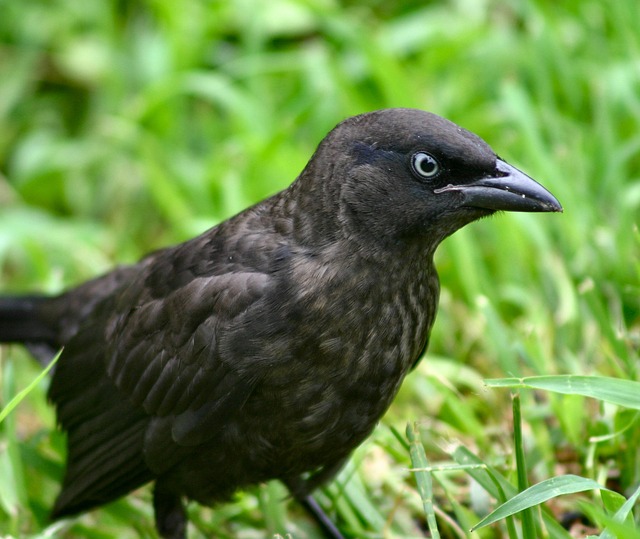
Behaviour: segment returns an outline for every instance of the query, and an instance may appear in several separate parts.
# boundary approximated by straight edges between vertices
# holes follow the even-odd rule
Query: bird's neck
[[[434,252],[442,237],[435,238],[428,235],[403,238],[382,234],[347,219],[339,210],[338,195],[332,191],[331,183],[316,182],[311,189],[298,180],[287,189],[277,195],[273,206],[282,222],[287,222],[293,239],[298,246],[318,251],[324,251],[335,257],[364,261],[368,263],[388,265],[391,260],[395,260],[404,265],[416,264],[425,267],[432,264]]]

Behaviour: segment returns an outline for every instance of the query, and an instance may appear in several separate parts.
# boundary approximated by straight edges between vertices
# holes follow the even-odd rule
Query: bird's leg
[[[288,478],[284,481],[294,498],[301,504],[324,531],[328,539],[345,539],[337,527],[320,506],[310,493],[320,486],[328,481],[335,476],[344,464],[346,457],[323,467],[308,477],[297,476]]]
[[[161,483],[157,481],[154,489],[153,502],[157,530],[160,536],[164,539],[186,539],[186,528],[187,518],[185,509],[180,496],[170,491],[163,488]]]
[[[316,521],[325,533],[328,539],[345,539],[337,527],[320,506],[311,494],[299,499],[299,501],[302,505]]]

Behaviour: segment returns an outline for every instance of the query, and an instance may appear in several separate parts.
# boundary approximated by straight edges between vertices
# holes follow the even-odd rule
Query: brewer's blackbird
[[[67,432],[68,457],[63,486],[52,511],[53,518],[77,514],[113,500],[150,481],[155,481],[154,502],[157,529],[163,538],[184,539],[186,524],[183,497],[208,505],[226,501],[238,489],[272,479],[281,479],[295,498],[314,508],[311,492],[336,474],[352,450],[369,435],[426,347],[437,308],[439,282],[432,258],[438,243],[464,225],[496,211],[562,211],[559,202],[539,184],[498,157],[481,138],[436,115],[414,109],[387,109],[356,116],[342,122],[326,136],[299,177],[287,188],[187,242],[148,255],[135,265],[119,268],[55,297],[4,297],[0,302],[0,342],[23,342],[40,352],[64,347],[48,390],[61,428]]]

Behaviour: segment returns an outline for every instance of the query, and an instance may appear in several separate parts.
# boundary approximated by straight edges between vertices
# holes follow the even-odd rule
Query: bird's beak
[[[496,174],[465,185],[449,185],[434,192],[459,191],[464,195],[464,206],[495,210],[530,212],[563,212],[562,207],[558,200],[547,190],[534,180],[519,170],[500,159],[497,159]]]

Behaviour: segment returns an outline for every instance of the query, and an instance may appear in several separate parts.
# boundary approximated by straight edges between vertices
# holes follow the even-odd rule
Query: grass
[[[327,130],[347,115],[389,106],[412,106],[434,111],[480,134],[504,157],[550,188],[566,208],[564,215],[502,215],[469,226],[446,241],[436,256],[443,287],[439,314],[426,358],[406,382],[386,418],[337,479],[318,496],[350,537],[423,537],[434,519],[442,537],[513,537],[522,527],[519,513],[472,532],[467,531],[515,492],[523,472],[533,487],[551,478],[571,475],[591,480],[623,496],[622,500],[590,491],[549,500],[529,517],[525,527],[563,538],[560,520],[571,511],[581,510],[600,537],[638,537],[632,510],[620,522],[613,517],[640,484],[640,431],[637,411],[623,404],[544,389],[521,389],[521,434],[516,445],[509,391],[483,385],[483,379],[547,375],[604,376],[639,382],[640,304],[640,12],[635,0],[565,2],[474,0],[391,3],[377,1],[337,3],[326,0],[196,1],[91,2],[1,1],[0,6],[0,290],[13,292],[37,289],[54,292],[167,244],[181,241],[291,183]],[[73,521],[49,526],[46,519],[62,472],[64,444],[45,399],[46,381],[41,381],[0,426],[0,535],[12,537],[154,537],[148,488]],[[258,537],[288,531],[296,538],[319,536],[277,483],[240,494],[235,502],[212,510],[190,505],[190,537]],[[1,350],[0,409],[40,373],[24,351],[15,347]],[[420,445],[433,478],[428,503],[424,504],[410,468]],[[411,423],[411,444],[400,434]]]

